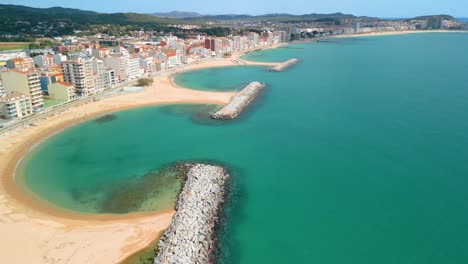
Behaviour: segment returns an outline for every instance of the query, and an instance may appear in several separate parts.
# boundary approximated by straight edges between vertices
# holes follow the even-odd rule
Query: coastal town
[[[175,12],[160,14],[112,13],[106,14],[67,8],[32,8],[12,5],[19,19],[6,17],[0,23],[0,222],[2,260],[11,263],[111,263],[130,264],[163,263],[217,263],[221,248],[227,216],[234,211],[230,202],[237,202],[240,210],[249,195],[258,194],[255,200],[271,193],[278,197],[286,184],[282,174],[298,178],[301,186],[292,188],[306,203],[290,202],[303,211],[311,211],[310,186],[334,191],[318,202],[346,193],[346,201],[353,195],[333,187],[339,182],[335,175],[317,171],[336,181],[324,187],[319,186],[325,177],[313,183],[306,181],[315,177],[306,165],[325,161],[310,156],[321,156],[321,144],[330,151],[331,167],[343,168],[344,179],[351,179],[352,164],[375,163],[372,158],[352,160],[344,165],[336,160],[358,153],[331,143],[349,137],[355,142],[356,134],[346,134],[347,125],[322,132],[317,130],[333,121],[332,106],[344,120],[364,125],[358,111],[349,117],[347,111],[356,107],[356,100],[343,110],[310,92],[321,88],[298,76],[307,76],[318,62],[307,55],[316,55],[316,50],[302,50],[307,44],[286,46],[290,43],[312,42],[336,47],[340,38],[426,33],[467,36],[468,24],[446,15],[425,16],[403,19],[383,19],[334,13],[330,14],[290,15],[286,14],[201,16],[195,13],[180,17],[165,17],[181,13]],[[193,74],[208,79],[212,68],[235,66],[221,71],[244,70],[249,66],[259,66],[262,75],[247,72],[245,79],[235,79],[236,85],[225,89],[188,89],[177,80],[179,74],[197,70]],[[249,217],[258,216],[247,233],[258,233],[262,247],[270,246],[266,240],[271,231],[259,228],[268,224],[300,226],[310,245],[309,222],[288,222],[277,213],[280,202],[270,202],[276,214],[264,215],[270,211],[248,211]],[[289,52],[285,61],[269,62],[250,61],[245,54],[279,48],[275,52]],[[254,154],[258,155],[242,177],[258,180],[259,188],[249,192],[239,191],[239,175],[244,173],[242,164]],[[164,172],[181,184],[170,198],[159,196],[167,178],[149,185],[149,178],[161,176]],[[279,245],[275,241],[272,253],[258,256],[278,258],[278,263],[308,263],[291,257],[298,256],[308,248],[284,257],[276,253]],[[357,78],[346,90],[323,88],[322,93],[342,104],[349,90],[359,83]],[[153,192],[156,203],[174,198],[174,206],[167,209],[154,209],[145,192],[157,185],[161,188]],[[96,206],[90,213],[56,203],[58,190],[63,190],[64,198],[84,206]],[[154,105],[169,105],[148,115],[143,124],[127,122],[141,116],[143,107],[153,110]],[[76,133],[46,151],[41,148],[62,135],[73,125]],[[76,180],[81,186],[52,186],[49,176],[57,176],[56,181]],[[180,110],[188,104],[208,105],[201,114]],[[159,114],[178,114],[175,119],[184,116],[172,125],[164,122]],[[275,95],[281,111],[273,112],[265,103]],[[213,75],[213,84],[221,80],[229,86],[233,82],[221,74]],[[237,117],[248,114],[260,116],[264,124]],[[336,71],[324,77],[334,81],[348,72]],[[54,153],[48,160],[36,162],[26,170],[33,158],[48,156],[43,154]],[[136,115],[121,116],[116,112],[139,108]],[[104,210],[100,206],[108,202],[120,210]],[[364,99],[389,96],[384,94],[363,94]],[[211,155],[208,146],[214,142],[220,150]],[[323,100],[322,111],[308,107]],[[277,125],[293,123],[291,127],[284,126],[285,132],[278,132]],[[275,145],[281,146],[288,155],[272,150]],[[162,160],[170,163],[170,169],[161,169]],[[318,68],[329,70],[334,64],[321,64]],[[179,156],[170,156],[173,149],[185,153]],[[340,54],[337,59],[321,56],[332,62],[341,61]],[[122,16],[133,19],[129,22],[117,20]],[[379,145],[373,141],[362,141],[373,147]],[[0,5],[0,15],[10,9]],[[331,130],[341,132],[328,139]],[[230,150],[224,157],[220,153],[223,148]],[[152,210],[139,210],[143,203]],[[291,97],[291,106],[284,100],[285,96]],[[203,115],[203,123],[197,123],[198,115]],[[61,164],[77,166],[62,169]],[[334,151],[344,156],[331,157]],[[350,61],[361,60],[356,54]],[[299,91],[293,81],[303,86]],[[160,143],[175,140],[173,145]],[[368,189],[379,189],[380,183]],[[367,65],[375,65],[371,57]],[[142,128],[142,133],[135,132],[135,128]],[[185,122],[199,130],[193,131]],[[34,188],[41,185],[43,193]],[[322,117],[312,120],[312,114]],[[403,67],[400,63],[391,68]]]
[[[187,65],[214,58],[230,58],[233,53],[257,50],[296,40],[307,39],[316,39],[333,36],[357,34],[373,34],[423,30],[445,30],[462,29],[463,25],[452,19],[440,17],[436,22],[426,18],[393,21],[385,20],[345,18],[341,19],[320,20],[315,22],[278,23],[259,21],[231,21],[229,25],[231,29],[243,29],[244,35],[230,35],[222,37],[210,36],[206,33],[186,34],[184,39],[169,33],[145,30],[134,30],[118,36],[101,33],[82,36],[70,35],[39,39],[40,44],[30,45],[29,49],[7,50],[0,52],[0,119],[0,129],[14,128],[24,125],[31,125],[30,118],[53,110],[66,109],[81,101],[87,101],[96,96],[109,96],[119,91],[137,91],[128,87],[142,85],[146,79],[168,71],[174,71]],[[195,25],[171,25],[191,30],[199,27]],[[245,63],[240,59],[232,58],[232,62],[238,64]]]

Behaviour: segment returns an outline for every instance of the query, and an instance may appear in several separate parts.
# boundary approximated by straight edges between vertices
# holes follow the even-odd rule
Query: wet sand
[[[202,61],[159,74],[152,85],[141,92],[111,97],[71,108],[35,123],[37,126],[19,129],[0,135],[0,246],[2,250],[2,263],[118,263],[135,252],[145,247],[155,239],[159,232],[168,226],[174,211],[143,214],[117,215],[86,215],[62,210],[42,201],[17,184],[13,180],[14,172],[19,160],[34,146],[46,138],[66,128],[108,113],[137,107],[162,104],[189,103],[225,105],[236,92],[222,92],[200,91],[176,87],[172,82],[172,75],[184,71],[206,68],[245,65],[275,66],[279,63],[264,63],[243,61],[246,64],[235,64],[232,60],[240,57],[245,52],[233,54],[232,58],[223,59],[219,58]],[[420,33],[429,33],[424,31],[413,32],[390,32],[337,36],[346,37],[403,34]],[[447,32],[445,31],[428,31],[432,32]]]

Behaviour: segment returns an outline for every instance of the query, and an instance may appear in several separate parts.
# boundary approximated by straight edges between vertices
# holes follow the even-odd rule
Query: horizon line
[[[48,6],[26,5],[18,4],[0,3],[0,5],[22,6],[27,7],[38,8],[42,9],[55,8],[61,8],[74,9],[84,11],[88,11],[105,14],[126,13],[133,13],[150,15],[156,13],[168,13],[175,12],[192,13],[196,13],[202,16],[208,16],[231,15],[235,15],[258,16],[274,14],[283,14],[299,16],[301,15],[318,14],[324,15],[331,14],[335,14],[340,13],[346,15],[352,15],[358,17],[373,17],[383,19],[404,19],[416,17],[420,16],[433,15],[449,15],[455,18],[468,18],[468,14],[461,16],[452,16],[454,15],[439,13],[441,14],[422,14],[410,16],[383,16],[363,15],[359,15],[347,12],[338,11],[330,12],[321,12],[299,13],[291,12],[293,13],[281,12],[268,12],[259,14],[239,13],[224,13],[212,14],[204,13],[200,11],[182,11],[178,10],[164,11],[153,11],[149,12],[133,11],[102,11],[94,9],[89,9],[77,7],[69,7],[56,5]]]

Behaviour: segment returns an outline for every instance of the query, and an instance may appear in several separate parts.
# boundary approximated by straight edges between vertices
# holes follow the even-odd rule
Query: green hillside
[[[174,19],[156,17],[149,15],[133,13],[120,13],[108,14],[82,10],[58,7],[46,8],[37,8],[15,5],[0,5],[0,38],[5,39],[6,35],[11,35],[16,36],[20,39],[26,37],[50,37],[71,34],[76,30],[89,30],[92,25],[116,25],[145,26],[160,29],[165,27],[169,24],[186,24],[187,22]]]

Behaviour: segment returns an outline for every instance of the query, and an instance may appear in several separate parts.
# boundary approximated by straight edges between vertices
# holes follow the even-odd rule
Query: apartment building
[[[152,56],[146,56],[148,57],[143,57],[139,59],[140,65],[140,67],[144,69],[145,73],[146,74],[151,75],[155,73],[156,73],[157,69],[156,70],[156,65]]]
[[[1,97],[4,93],[4,89],[2,81],[0,79],[0,95]]]
[[[127,80],[135,80],[141,77],[140,68],[140,59],[136,56],[129,56],[129,58],[127,60]]]
[[[57,82],[48,85],[48,90],[49,96],[51,99],[64,101],[69,101],[73,100],[77,98],[76,95],[75,88],[72,84],[63,82]]]
[[[0,97],[0,118],[6,119],[19,118],[23,118],[33,114],[33,111],[30,98],[23,94],[16,92],[10,92],[1,96]]]
[[[55,56],[48,54],[50,55],[39,55],[34,57],[33,60],[35,64],[36,65],[40,68],[47,68],[55,66],[54,57]]]
[[[88,96],[96,92],[95,87],[95,82],[93,74],[93,65],[91,59],[86,58],[84,59],[78,59],[75,61],[70,61],[62,62],[62,71],[64,79],[64,82],[73,84],[76,90],[76,94],[79,96]]]
[[[127,62],[128,58],[125,56],[118,54],[116,55],[112,55],[104,59],[105,66],[106,66],[114,70],[115,75],[118,82],[123,82],[127,80]]]
[[[99,59],[93,58],[93,72],[95,81],[96,89],[97,92],[101,92],[106,89],[112,88],[116,85],[115,72],[115,71],[105,66],[105,65],[104,61]]]
[[[20,70],[21,71],[25,71],[30,70],[35,68],[34,62],[32,58],[28,57],[23,57],[25,58],[14,58],[6,61],[6,64],[7,68],[12,69]]]
[[[63,62],[67,60],[67,57],[66,56],[59,53],[55,54],[54,53],[53,58],[54,64],[59,66]]]
[[[25,95],[29,97],[30,99],[33,111],[38,112],[42,111],[44,105],[40,83],[39,79],[40,75],[36,70],[24,71],[14,70],[5,71],[1,73],[2,80],[4,87],[5,93],[17,92]]]

